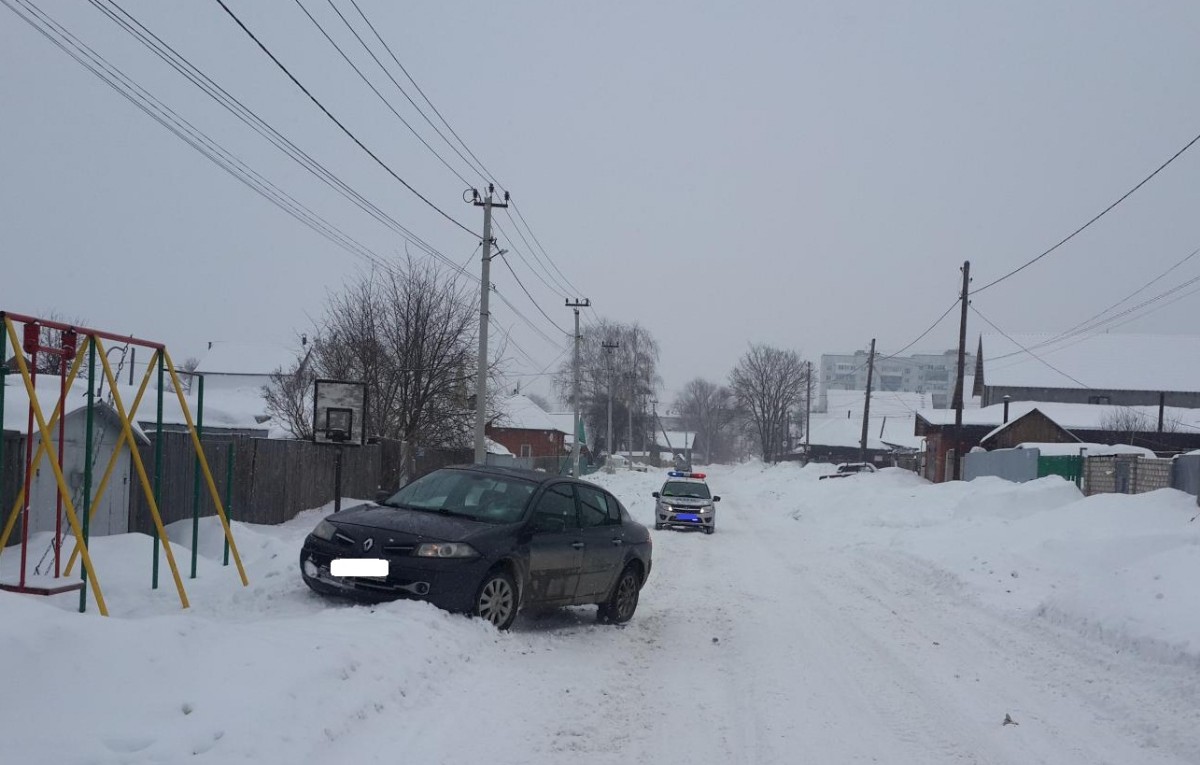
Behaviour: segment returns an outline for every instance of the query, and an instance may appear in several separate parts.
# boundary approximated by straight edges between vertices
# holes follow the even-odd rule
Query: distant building
[[[1001,404],[1006,396],[1012,401],[1031,401],[1085,404],[1200,408],[1200,336],[1124,334],[1113,333],[1067,337],[1048,335],[1014,335],[984,334],[980,342],[980,371],[975,380],[975,394],[981,397],[983,406]]]
[[[887,392],[903,391],[930,394],[952,394],[957,366],[957,350],[948,350],[941,354],[915,354],[908,356],[889,358],[886,353],[878,351],[872,384],[873,390]],[[867,351],[858,351],[853,354],[822,354],[820,365],[820,393],[823,397],[830,390],[865,390],[867,383]],[[976,363],[975,354],[967,353],[965,361],[966,375],[972,374]]]
[[[515,394],[496,403],[500,413],[487,424],[486,433],[488,438],[507,449],[515,457],[527,459],[562,457],[565,451],[565,435],[552,417],[533,401],[524,395]]]

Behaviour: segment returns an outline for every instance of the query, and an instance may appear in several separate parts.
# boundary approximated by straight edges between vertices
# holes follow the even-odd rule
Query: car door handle
[[[585,547],[585,543],[581,541],[576,541],[570,544],[573,549],[580,550]]]
[[[619,538],[612,538],[611,542],[613,546],[619,546],[623,545],[623,539]]]

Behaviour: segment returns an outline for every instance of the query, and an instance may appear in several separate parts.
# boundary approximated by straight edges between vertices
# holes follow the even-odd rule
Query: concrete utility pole
[[[608,387],[607,422],[606,451],[608,456],[606,462],[608,472],[612,472],[611,458],[615,452],[613,445],[612,411],[613,395],[613,380],[612,361],[613,351],[619,347],[619,342],[602,341],[602,348],[606,351],[607,359]]]
[[[962,418],[964,403],[965,348],[967,328],[967,313],[969,304],[970,262],[965,260],[962,269],[963,278],[961,296],[961,307],[960,330],[957,364],[956,384],[953,397],[952,405],[955,410],[954,449],[952,480],[961,480],[962,448]]]
[[[565,300],[565,306],[573,309],[575,326],[573,398],[574,418],[574,434],[572,452],[572,475],[577,477],[581,474],[579,469],[581,447],[579,434],[580,430],[580,396],[581,392],[580,345],[582,338],[580,330],[580,308],[590,307],[590,302],[587,298],[580,300]]]
[[[811,458],[810,450],[811,438],[811,404],[812,382],[812,362],[808,360],[807,365],[806,394],[805,435],[805,465]]]
[[[633,459],[633,409],[637,395],[637,349],[638,331],[636,323],[633,329],[633,339],[632,370],[630,373],[630,398],[627,411],[628,417],[628,444],[629,458],[632,465]]]
[[[869,415],[875,353],[876,341],[873,337],[871,342],[868,360],[868,371],[866,387],[863,420],[862,425],[860,445],[860,462],[866,462],[869,420]]]
[[[478,362],[477,366],[476,397],[475,447],[474,461],[477,464],[486,464],[486,455],[485,431],[486,425],[488,349],[490,274],[491,251],[493,244],[491,228],[492,207],[506,208],[509,197],[508,191],[504,193],[504,203],[493,202],[494,186],[489,183],[487,196],[481,200],[478,190],[472,189],[472,205],[484,208],[484,223],[482,247],[482,263]]]

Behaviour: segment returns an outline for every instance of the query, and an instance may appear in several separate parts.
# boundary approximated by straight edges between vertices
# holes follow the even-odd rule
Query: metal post
[[[805,457],[804,461],[806,465],[811,458],[810,441],[811,443],[811,403],[812,381],[812,361],[807,362],[806,399],[805,432]]]
[[[334,512],[337,513],[341,511],[342,478],[343,454],[344,447],[340,444],[336,447],[335,464],[335,483]]]
[[[969,304],[970,262],[965,260],[962,268],[963,278],[961,296],[961,311],[956,384],[952,406],[955,410],[954,449],[953,469],[952,480],[961,480],[962,448],[962,417],[965,394],[964,390],[965,356],[965,349],[967,325],[967,312]]]
[[[484,223],[482,247],[482,267],[480,301],[479,346],[477,364],[476,395],[476,414],[474,448],[475,446],[474,463],[479,464],[486,464],[487,371],[488,367],[489,298],[490,288],[490,265],[493,242],[491,232],[492,207],[507,208],[508,192],[504,193],[505,203],[497,203],[493,201],[494,186],[489,183],[487,196],[481,202],[477,191],[473,191],[473,205],[484,208]]]
[[[231,525],[233,521],[233,486],[234,464],[236,453],[236,442],[232,440],[228,443],[227,452],[226,495],[224,504],[227,519]],[[223,565],[228,567],[230,547],[227,537],[224,542]]]
[[[860,445],[860,462],[866,462],[869,420],[869,416],[871,392],[873,377],[873,366],[875,354],[876,340],[872,338],[868,360],[868,371],[865,396],[863,420],[862,425]]]
[[[84,546],[88,546],[90,530],[90,518],[93,512],[92,508],[93,448],[95,394],[96,361],[96,344],[89,338],[87,342],[89,359],[87,406],[83,487],[83,514],[82,525]],[[81,614],[86,611],[87,599],[87,567],[81,567],[81,583],[79,610]]]
[[[580,400],[581,390],[580,367],[580,342],[582,338],[580,331],[580,308],[589,306],[590,302],[587,298],[580,300],[566,300],[564,305],[573,309],[575,333],[574,342],[574,357],[573,368],[574,372],[573,387],[574,435],[571,459],[572,463],[572,475],[576,477],[580,476],[580,454],[581,450],[580,437]]]
[[[198,540],[200,509],[200,474],[201,470],[199,457],[198,453],[194,460],[193,474],[192,531],[192,541],[190,579],[197,578]],[[198,392],[196,430],[198,438],[203,438],[204,390],[204,375],[198,375]]]
[[[161,486],[162,464],[163,434],[162,426],[164,401],[164,361],[162,352],[157,354],[158,363],[157,378],[158,383],[156,428],[154,461],[155,471],[153,489],[155,506],[161,507]],[[152,589],[158,589],[159,559],[159,549],[160,541],[157,533],[153,540]],[[131,445],[131,449],[137,445]]]
[[[20,563],[19,586],[23,589],[26,584],[26,576],[28,537],[30,522],[30,497],[32,485],[32,460],[34,425],[34,399],[36,395],[36,388],[38,356],[37,352],[40,333],[40,326],[36,323],[27,323],[24,328],[24,349],[15,349],[19,354],[27,350],[30,354],[30,385],[32,389],[28,415],[25,456],[24,495],[21,512],[22,535]]]

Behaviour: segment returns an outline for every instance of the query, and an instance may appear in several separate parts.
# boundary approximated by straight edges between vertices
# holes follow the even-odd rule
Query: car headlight
[[[417,547],[413,554],[418,557],[445,558],[471,558],[476,557],[480,554],[470,545],[463,543],[425,543]]]
[[[337,527],[333,524],[326,520],[322,520],[317,525],[312,532],[313,537],[327,541],[331,541],[337,531]]]
[[[664,503],[660,505],[660,509],[665,512],[672,512],[673,509],[671,505]]]

